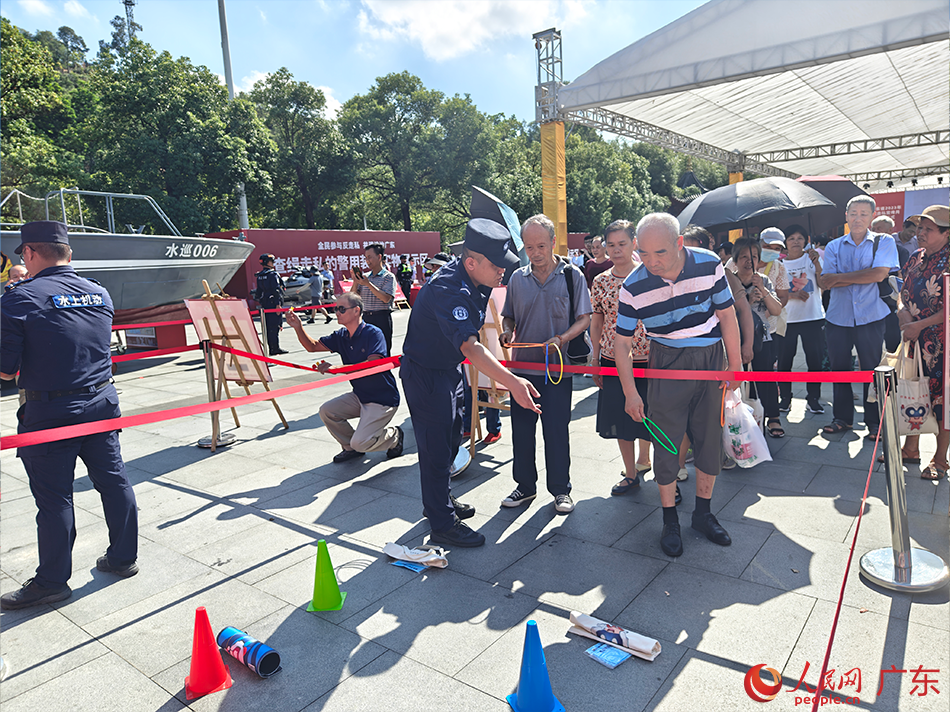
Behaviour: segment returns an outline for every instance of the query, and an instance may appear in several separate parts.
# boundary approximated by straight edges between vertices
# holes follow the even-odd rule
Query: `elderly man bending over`
[[[732,296],[721,262],[713,252],[684,246],[677,219],[668,214],[655,213],[643,217],[637,227],[637,245],[642,264],[631,272],[620,289],[615,348],[616,363],[626,398],[626,410],[635,421],[642,421],[646,414],[634,381],[631,352],[632,338],[638,322],[642,321],[650,342],[649,369],[701,370],[741,370],[740,335]],[[695,506],[691,526],[721,547],[731,545],[731,538],[710,510],[711,495],[721,466],[722,446],[722,427],[720,423],[721,388],[728,387],[728,381],[651,379],[648,387],[649,416],[673,443],[680,443],[687,433],[693,446],[697,477]],[[653,468],[660,491],[664,525],[659,543],[667,556],[681,556],[683,548],[675,502],[678,457],[661,447],[655,447]]]
[[[387,458],[402,456],[404,435],[400,426],[388,427],[399,405],[400,397],[392,371],[351,380],[352,392],[327,401],[320,408],[320,416],[328,430],[344,449],[332,459],[336,464],[360,457],[367,452],[386,450]],[[292,311],[287,313],[287,322],[294,330],[301,345],[309,352],[335,352],[341,355],[343,363],[347,365],[382,359],[386,353],[386,341],[380,328],[362,321],[363,301],[356,293],[344,293],[337,298],[335,309],[338,323],[343,327],[316,341],[304,332],[300,318]],[[324,374],[331,364],[324,361],[319,364],[318,369]],[[358,427],[354,430],[348,420],[359,417]]]

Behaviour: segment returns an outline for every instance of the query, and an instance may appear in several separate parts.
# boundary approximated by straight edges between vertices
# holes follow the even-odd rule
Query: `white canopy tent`
[[[910,187],[911,179],[936,186],[936,176],[950,174],[950,0],[794,0],[714,0],[607,58],[569,84],[541,81],[544,75],[539,64],[539,121],[558,119],[582,123],[726,163],[735,169],[786,175],[844,174],[859,184],[871,183],[871,190],[884,189],[887,181]],[[544,95],[556,94],[556,100],[542,110]]]

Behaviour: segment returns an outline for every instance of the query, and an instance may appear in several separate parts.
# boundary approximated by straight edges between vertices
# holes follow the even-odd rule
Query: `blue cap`
[[[56,221],[36,221],[23,224],[20,230],[21,238],[21,244],[14,249],[15,254],[21,254],[23,245],[33,243],[56,243],[69,245],[67,228],[64,223]]]
[[[493,220],[482,218],[476,218],[469,221],[466,227],[464,245],[466,249],[483,255],[498,267],[506,269],[520,264],[519,256],[511,251],[512,237],[508,229]]]

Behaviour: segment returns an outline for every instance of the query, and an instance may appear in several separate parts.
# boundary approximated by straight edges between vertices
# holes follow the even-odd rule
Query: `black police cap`
[[[465,248],[485,256],[495,265],[506,269],[518,265],[520,261],[517,255],[511,251],[512,237],[507,228],[492,220],[484,218],[476,218],[469,221],[466,227],[464,244]]]
[[[265,253],[260,256],[260,260],[261,264],[265,264],[268,262],[275,261],[276,259],[275,255],[270,253]]]
[[[21,254],[23,245],[33,243],[55,243],[69,245],[67,228],[64,223],[56,221],[36,221],[23,224],[20,230],[21,238],[21,244],[14,249],[15,254]]]

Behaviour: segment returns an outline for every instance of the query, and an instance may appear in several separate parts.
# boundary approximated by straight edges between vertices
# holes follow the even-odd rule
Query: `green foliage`
[[[297,82],[285,67],[256,83],[249,96],[270,132],[276,145],[277,159],[274,169],[274,199],[269,218],[277,225],[336,228],[339,220],[333,210],[334,200],[346,192],[356,181],[354,154],[334,123],[325,117],[325,98],[322,92],[305,82]]]

